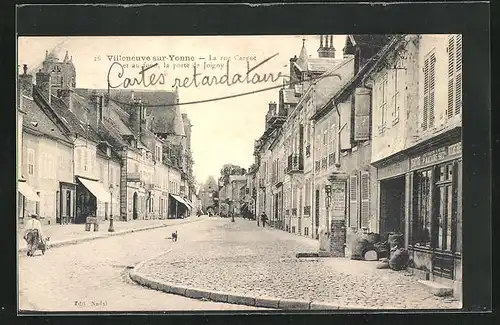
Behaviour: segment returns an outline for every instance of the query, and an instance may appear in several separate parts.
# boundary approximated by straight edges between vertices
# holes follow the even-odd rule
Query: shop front
[[[75,222],[76,208],[75,200],[76,196],[76,184],[63,182],[60,182],[60,188],[58,202],[58,210],[59,212],[56,218],[56,222],[60,224],[66,224]]]
[[[181,196],[173,194],[170,194],[172,200],[168,200],[170,201],[169,208],[169,216],[174,219],[183,218],[187,217],[189,214],[189,205]]]
[[[461,141],[449,137],[439,144],[426,146],[422,149],[418,148],[411,153],[409,162],[412,196],[412,204],[409,225],[409,246],[411,265],[417,274],[427,279],[454,286],[454,294],[460,295],[462,278],[461,273],[461,250],[462,246],[461,233],[462,215],[461,210],[462,174]]]
[[[18,181],[17,185],[18,185],[18,199],[17,205],[18,219],[20,224],[24,223],[26,215],[26,201],[35,202],[40,202],[40,198],[36,191],[23,179]]]
[[[410,196],[408,182],[409,160],[407,156],[403,154],[399,154],[390,158],[374,164],[377,169],[377,192],[379,196],[378,227],[381,238],[385,240],[389,233],[399,233],[404,235],[405,243],[408,243],[408,233],[407,224],[409,201]]]
[[[101,183],[96,180],[80,177],[76,177],[77,182],[76,189],[76,197],[77,195],[76,210],[75,223],[85,223],[88,217],[96,218],[99,220],[105,220],[106,209],[111,201],[111,197],[110,193]]]

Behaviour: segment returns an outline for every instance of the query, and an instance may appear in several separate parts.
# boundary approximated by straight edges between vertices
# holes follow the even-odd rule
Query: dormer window
[[[108,147],[106,147],[106,152],[108,157],[111,157],[111,149],[108,145]]]

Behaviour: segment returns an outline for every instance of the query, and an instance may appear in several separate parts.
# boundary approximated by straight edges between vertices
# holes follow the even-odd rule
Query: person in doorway
[[[44,241],[41,223],[37,214],[32,214],[30,220],[27,221],[25,227],[24,239],[26,240],[28,248],[27,251],[27,256],[33,256],[35,251],[41,246],[44,246]]]
[[[268,219],[268,218],[265,212],[262,212],[261,217],[262,224],[265,229],[265,227],[266,223]]]

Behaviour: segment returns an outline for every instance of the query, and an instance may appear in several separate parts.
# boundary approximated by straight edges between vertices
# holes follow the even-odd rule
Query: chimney
[[[50,73],[45,73],[44,71],[43,73],[41,69],[36,74],[36,87],[45,98],[48,102],[50,105],[51,103],[51,78]]]
[[[68,88],[64,88],[62,89],[58,89],[57,92],[57,97],[61,99],[66,105],[70,111],[73,111],[73,103],[72,96],[73,90]]]
[[[138,135],[140,133],[141,115],[141,109],[142,103],[138,100],[134,99],[133,103],[132,101],[129,117],[129,123],[130,127],[134,133]]]
[[[94,90],[91,94],[90,97],[90,102],[89,121],[90,125],[96,128],[102,116],[102,102],[103,104],[102,96],[99,94]]]
[[[27,70],[28,68],[26,64],[23,64],[23,74],[19,75],[18,83],[19,83],[18,87],[21,95],[24,95],[31,98],[33,97],[33,77],[31,74],[27,74]]]
[[[272,115],[270,116],[276,115],[276,110],[277,106],[276,102],[270,102],[269,105],[269,113]]]

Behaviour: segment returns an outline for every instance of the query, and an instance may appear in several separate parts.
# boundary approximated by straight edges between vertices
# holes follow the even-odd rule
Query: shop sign
[[[391,177],[399,175],[406,173],[409,169],[409,161],[410,160],[406,159],[393,163],[391,163],[385,166],[377,168],[377,173],[378,179],[382,179]]]
[[[331,206],[332,216],[343,217],[345,216],[346,185],[346,181],[332,181],[331,184]]]
[[[448,146],[438,148],[427,152],[419,156],[412,158],[410,162],[411,168],[412,169],[437,163],[447,158],[452,158],[456,156],[461,156],[461,142]]]

